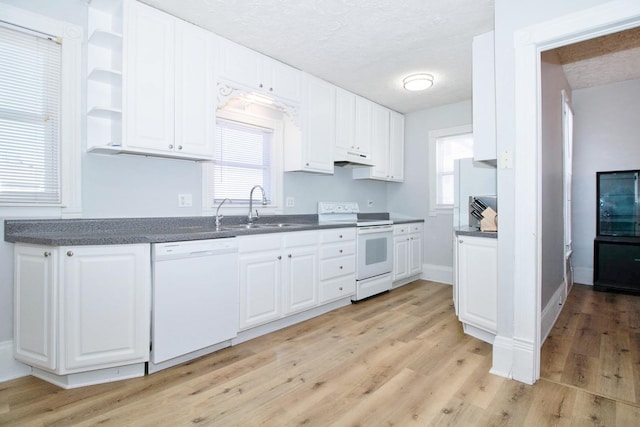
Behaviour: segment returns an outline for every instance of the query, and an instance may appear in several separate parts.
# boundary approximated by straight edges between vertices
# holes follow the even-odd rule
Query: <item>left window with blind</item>
[[[81,58],[81,28],[20,9],[1,5],[0,13],[0,206],[42,206],[57,207],[74,212],[80,212],[79,192],[80,118]]]

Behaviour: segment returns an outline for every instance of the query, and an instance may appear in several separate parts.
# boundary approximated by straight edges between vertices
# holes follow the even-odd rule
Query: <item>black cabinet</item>
[[[626,292],[636,294],[640,294],[640,238],[627,237],[598,236],[594,242],[594,289],[604,291],[613,291]]]

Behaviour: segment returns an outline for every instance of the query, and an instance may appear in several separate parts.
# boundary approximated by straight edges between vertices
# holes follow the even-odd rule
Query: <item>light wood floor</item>
[[[317,318],[147,377],[72,390],[63,390],[32,377],[23,378],[0,384],[0,425],[124,425],[177,426],[193,424],[227,426],[410,426],[509,426],[571,425],[576,426],[639,426],[640,406],[559,382],[571,363],[560,366],[562,356],[547,357],[554,377],[529,386],[489,374],[492,347],[464,334],[453,312],[451,286],[420,281],[362,303],[346,307]],[[581,326],[566,326],[578,332]],[[565,339],[554,335],[553,342]],[[638,402],[635,396],[624,401]],[[607,312],[605,318],[616,319]]]
[[[550,381],[566,384],[606,397],[636,405],[640,405],[640,296],[595,292],[589,286],[575,285],[567,299],[559,318],[542,348],[541,361],[541,377]]]

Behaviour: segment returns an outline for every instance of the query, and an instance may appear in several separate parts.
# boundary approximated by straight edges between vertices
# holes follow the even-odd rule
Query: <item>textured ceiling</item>
[[[635,79],[640,79],[640,27],[587,40],[555,49],[560,62],[563,66],[564,73],[572,89],[579,89]]]
[[[404,113],[446,104],[471,98],[471,42],[473,36],[493,30],[494,0],[301,0],[143,0],[144,2],[216,33],[393,109]],[[407,92],[402,87],[402,77],[417,72],[426,72],[434,75],[435,81],[433,88],[423,92]]]

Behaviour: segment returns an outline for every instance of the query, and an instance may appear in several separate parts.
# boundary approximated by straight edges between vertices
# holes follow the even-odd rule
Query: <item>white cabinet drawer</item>
[[[355,254],[355,242],[349,240],[349,242],[333,244],[329,244],[321,246],[320,259],[326,259],[340,257]]]
[[[325,260],[320,263],[320,280],[325,280],[340,276],[354,273],[356,265],[355,260],[355,256],[348,256],[344,257],[326,260]]]
[[[320,302],[326,302],[350,296],[355,294],[355,284],[356,282],[354,273],[350,275],[327,281],[321,282],[320,293]]]
[[[410,226],[409,227],[409,233],[422,233],[423,229],[423,223],[411,223],[406,225]]]
[[[409,225],[411,224],[395,224],[393,228],[393,234],[396,235],[400,235],[407,234],[409,231]]]
[[[338,242],[344,241],[355,240],[356,232],[355,226],[354,228],[341,228],[322,231],[320,235],[320,239],[321,243],[325,243]]]

